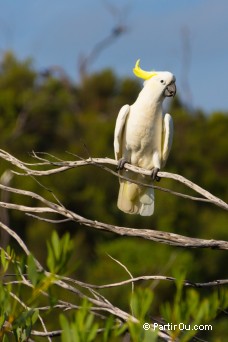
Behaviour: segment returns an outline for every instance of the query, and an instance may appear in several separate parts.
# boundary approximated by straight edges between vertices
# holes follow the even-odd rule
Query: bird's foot
[[[125,164],[127,163],[127,160],[124,158],[122,158],[118,160],[117,169],[116,167],[117,171],[118,171],[123,169]]]
[[[161,170],[158,168],[153,168],[151,175],[151,177],[153,180],[153,181],[157,180],[155,181],[159,182],[161,178],[158,176],[157,177],[157,173]]]

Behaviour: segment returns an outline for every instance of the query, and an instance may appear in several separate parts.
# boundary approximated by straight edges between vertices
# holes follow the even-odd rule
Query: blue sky
[[[89,71],[94,72],[110,66],[120,77],[133,75],[132,68],[136,60],[140,57],[142,69],[167,70],[173,72],[177,79],[178,92],[184,101],[194,108],[201,108],[209,113],[217,110],[228,111],[228,96],[227,91],[228,71],[228,0],[222,0],[57,0],[0,0],[0,56],[7,50],[11,48],[19,58],[33,57],[36,70],[41,70],[53,65],[60,65],[72,79],[79,81],[78,64],[79,56],[88,55],[95,44],[109,35],[122,13],[121,23],[127,25],[128,31],[102,52],[90,66]],[[115,7],[116,17],[109,9],[108,3]]]

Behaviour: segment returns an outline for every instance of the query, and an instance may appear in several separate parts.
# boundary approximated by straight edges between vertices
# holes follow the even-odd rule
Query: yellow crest
[[[145,80],[147,80],[157,75],[157,73],[152,71],[145,71],[141,69],[139,65],[140,64],[140,60],[139,58],[136,62],[135,67],[134,66],[133,71],[136,76]]]

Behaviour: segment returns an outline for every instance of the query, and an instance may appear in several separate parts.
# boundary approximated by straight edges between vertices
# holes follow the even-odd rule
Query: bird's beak
[[[176,87],[175,82],[173,82],[169,84],[166,88],[164,94],[166,97],[174,97],[176,93]]]

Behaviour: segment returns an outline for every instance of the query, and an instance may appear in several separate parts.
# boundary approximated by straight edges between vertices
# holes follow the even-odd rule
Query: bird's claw
[[[153,181],[157,180],[155,181],[159,182],[161,178],[158,176],[157,177],[157,173],[161,170],[158,168],[153,168],[151,175],[151,177],[153,180]]]
[[[124,158],[122,158],[118,160],[117,169],[116,167],[117,171],[119,170],[121,170],[125,167],[124,166],[127,162],[128,161]]]

